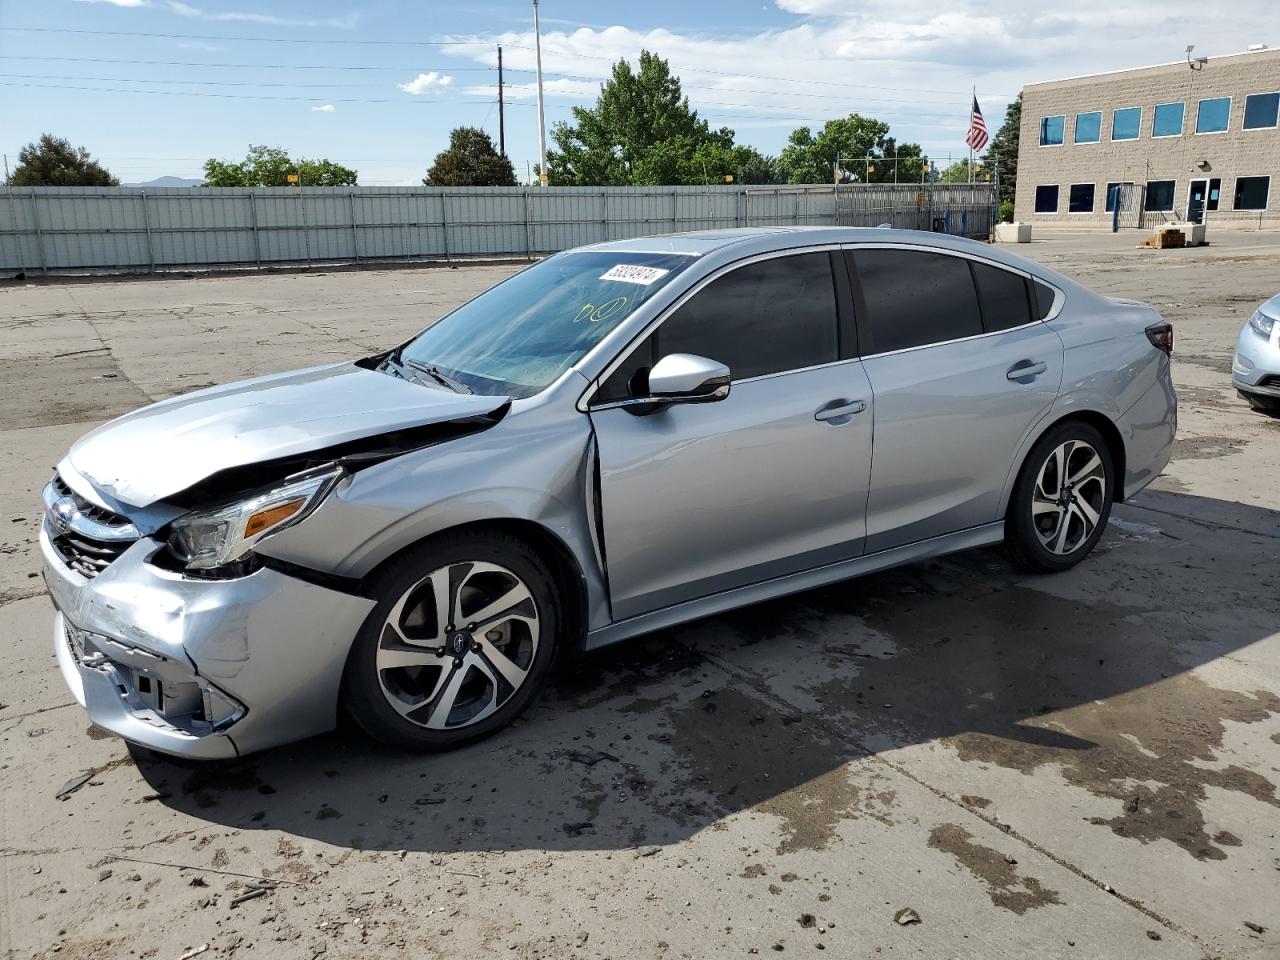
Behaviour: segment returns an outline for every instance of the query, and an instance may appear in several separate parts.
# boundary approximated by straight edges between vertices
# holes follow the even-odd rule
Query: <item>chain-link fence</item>
[[[955,184],[939,183],[911,184],[842,184],[836,187],[836,223],[845,226],[879,226],[885,223],[895,228],[939,232],[979,239],[989,239],[995,222],[998,199],[995,184],[988,182]]]

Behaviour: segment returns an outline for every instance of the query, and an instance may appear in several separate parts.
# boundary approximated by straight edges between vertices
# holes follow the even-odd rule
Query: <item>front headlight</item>
[[[240,561],[263,539],[301,521],[323,501],[344,473],[341,467],[331,467],[289,478],[281,484],[239,501],[209,510],[193,511],[170,522],[168,542],[172,552],[191,570],[209,570]]]
[[[1264,339],[1269,341],[1276,324],[1276,319],[1263,313],[1261,310],[1256,310],[1250,318],[1249,325],[1255,333]]]

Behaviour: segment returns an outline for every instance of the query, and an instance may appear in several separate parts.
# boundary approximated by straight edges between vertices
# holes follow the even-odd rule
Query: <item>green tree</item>
[[[910,182],[920,179],[924,161],[920,145],[910,143],[899,144],[889,133],[888,123],[854,113],[847,117],[828,120],[816,134],[807,126],[794,130],[776,163],[782,181],[793,184],[830,183],[836,174],[845,182],[894,182],[896,157],[896,180]],[[839,174],[834,168],[838,160],[842,163]]]
[[[745,153],[734,145],[734,131],[725,127],[714,130],[689,105],[678,78],[671,74],[667,61],[646,50],[641,52],[637,71],[625,59],[616,63],[593,108],[573,107],[573,123],[559,122],[552,130],[553,149],[548,152],[549,182],[558,185],[654,185],[722,183],[726,175],[762,175],[757,152]]]
[[[1013,202],[1015,195],[1022,106],[1022,96],[1020,92],[1016,99],[1009,104],[1003,124],[990,142],[984,159],[987,165],[994,167],[998,172],[1000,184],[1000,202]]]
[[[449,147],[437,155],[423,182],[426,186],[513,186],[517,184],[513,166],[510,160],[498,152],[490,136],[480,128],[458,127],[451,131]]]
[[[68,140],[45,133],[37,141],[26,145],[19,152],[17,165],[7,182],[13,186],[119,186],[119,180],[93,159],[84,147],[74,148]]]
[[[992,174],[992,169],[985,158],[975,158],[972,179],[970,174],[968,157],[956,161],[939,171],[939,179],[946,183],[968,183],[971,179],[975,182],[990,182]]]
[[[244,160],[239,162],[210,159],[204,163],[205,187],[269,187],[289,185],[288,174],[297,174],[302,186],[354,186],[357,182],[357,172],[328,160],[291,159],[284,149],[251,144]]]

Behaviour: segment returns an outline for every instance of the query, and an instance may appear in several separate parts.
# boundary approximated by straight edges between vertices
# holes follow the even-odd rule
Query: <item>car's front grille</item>
[[[80,514],[101,524],[112,527],[125,527],[131,523],[128,519],[111,511],[98,506],[76,493],[70,488],[59,474],[55,473],[52,482],[59,497],[67,497],[73,500],[77,509]]]
[[[46,509],[46,529],[54,550],[70,569],[89,579],[96,577],[140,538],[139,531],[128,518],[97,505],[74,492],[61,476],[56,473],[43,493]]]
[[[54,536],[51,541],[55,550],[69,567],[86,578],[92,579],[132,546],[134,541],[104,541],[73,533]]]
[[[1274,388],[1280,388],[1280,375],[1269,374],[1262,377],[1258,382],[1258,386]]]

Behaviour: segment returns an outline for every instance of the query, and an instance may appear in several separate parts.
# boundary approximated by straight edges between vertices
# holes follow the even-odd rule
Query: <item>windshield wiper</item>
[[[410,359],[402,358],[401,363],[419,372],[426,374],[448,389],[458,393],[473,394],[472,390],[464,383],[443,373],[436,366],[424,365]]]

